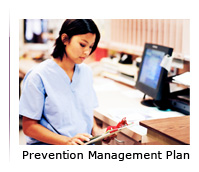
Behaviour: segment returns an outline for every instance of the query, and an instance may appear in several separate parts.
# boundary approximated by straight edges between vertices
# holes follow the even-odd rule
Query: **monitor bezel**
[[[142,82],[140,82],[141,70],[142,72],[143,64],[146,52],[147,49],[151,49],[164,52],[166,56],[167,54],[172,57],[173,48],[163,46],[155,44],[147,43],[146,42],[144,49],[142,57],[142,60],[140,64],[138,76],[135,87],[142,92],[147,95],[151,97],[155,100],[160,100],[164,99],[167,94],[168,94],[167,91],[165,93],[165,89],[168,89],[165,82],[167,82],[168,71],[165,68],[161,67],[160,75],[159,78],[157,86],[155,89]]]

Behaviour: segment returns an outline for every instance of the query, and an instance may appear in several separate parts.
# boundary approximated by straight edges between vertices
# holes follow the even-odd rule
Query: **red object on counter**
[[[118,128],[120,128],[126,125],[128,125],[126,118],[125,116],[116,126],[108,126],[106,130],[107,133],[109,130],[111,134],[113,132],[114,132],[118,130]],[[110,130],[111,130],[112,131],[110,131]]]

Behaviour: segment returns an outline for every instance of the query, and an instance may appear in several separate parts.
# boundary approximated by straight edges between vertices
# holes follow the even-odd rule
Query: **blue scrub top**
[[[93,84],[92,73],[90,67],[83,63],[75,65],[75,70],[73,75],[72,82],[70,80],[68,76],[62,68],[55,62],[51,58],[41,63],[32,70],[27,73],[25,77],[23,82],[22,93],[20,98],[19,107],[19,114],[35,120],[39,121],[41,125],[56,133],[70,137],[72,137],[79,133],[89,133],[90,135],[93,125],[93,111],[98,105],[97,97],[93,88]],[[40,142],[32,138],[28,137],[27,140],[27,144],[35,144]]]

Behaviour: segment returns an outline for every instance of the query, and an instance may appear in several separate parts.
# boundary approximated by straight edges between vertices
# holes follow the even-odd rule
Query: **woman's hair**
[[[72,36],[77,35],[91,33],[96,34],[96,37],[94,45],[92,48],[90,55],[94,52],[96,48],[100,38],[100,34],[98,29],[96,25],[93,20],[89,19],[66,19],[63,24],[59,33],[59,37],[56,39],[54,51],[53,50],[52,56],[55,58],[60,58],[62,61],[63,56],[65,52],[65,46],[62,41],[61,39],[61,35],[64,33],[67,34],[69,42],[72,37]]]

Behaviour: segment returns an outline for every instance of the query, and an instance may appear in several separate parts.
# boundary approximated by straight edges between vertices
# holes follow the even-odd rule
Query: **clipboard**
[[[118,128],[118,130],[113,132],[111,131],[116,130],[114,129],[111,130],[107,133],[105,133],[101,135],[93,137],[90,138],[90,141],[86,142],[85,145],[89,145],[94,144],[94,143],[102,140],[107,137],[112,136],[110,135],[117,134],[119,132],[120,132],[124,129],[129,127],[132,126],[133,123],[131,123],[131,124],[123,126],[124,127]]]

